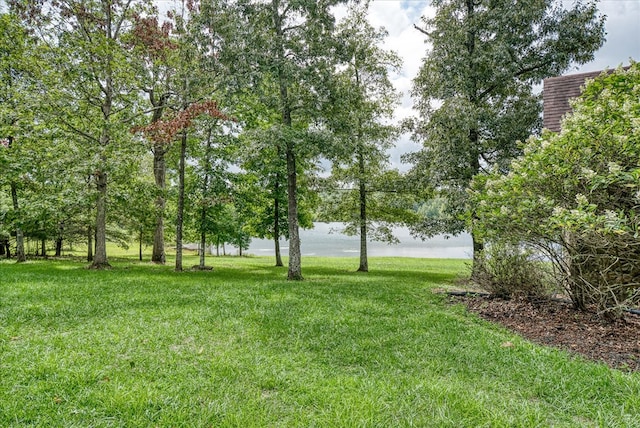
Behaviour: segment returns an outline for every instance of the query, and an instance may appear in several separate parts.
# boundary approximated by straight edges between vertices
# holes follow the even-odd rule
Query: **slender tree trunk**
[[[41,256],[43,257],[47,257],[46,248],[46,240],[47,239],[43,238],[41,240]]]
[[[365,171],[364,156],[359,149],[358,157],[359,163],[359,194],[360,216],[359,220],[360,224],[360,264],[358,270],[360,272],[368,272],[367,238],[367,211],[366,186],[364,177]]]
[[[56,240],[55,251],[55,257],[61,257],[62,247],[63,243],[63,239],[60,237],[59,236]]]
[[[203,200],[208,199],[209,185],[211,179],[210,174],[211,169],[212,145],[212,128],[209,126],[207,136],[207,142],[205,150],[204,163],[204,176],[201,189],[203,201],[200,215],[200,246],[202,250],[200,257],[200,268],[205,270],[205,258],[204,254],[206,242],[206,227],[208,204]]]
[[[103,171],[98,171],[96,175],[97,188],[98,192],[97,197],[96,208],[95,249],[95,255],[91,267],[97,269],[101,269],[110,267],[107,259],[106,246],[106,220],[107,198],[107,174]]]
[[[201,229],[200,240],[200,249],[199,265],[200,269],[204,269],[206,265],[205,264],[205,258],[206,234],[203,229],[202,231]]]
[[[94,235],[93,230],[91,226],[87,226],[87,262],[93,262],[93,252],[94,248],[93,239]]]
[[[472,221],[472,224],[470,232],[472,237],[473,253],[471,278],[477,277],[478,269],[480,265],[479,260],[481,258],[484,247],[484,244],[478,235],[477,231],[474,230],[473,225],[474,221]],[[478,133],[476,129],[472,129],[470,133],[470,140],[474,145],[471,147],[477,148],[473,152],[472,165],[471,164],[472,174],[474,175],[478,174],[480,170],[479,156],[477,153],[477,149],[479,143]],[[476,221],[477,217],[475,208],[470,205],[471,215],[472,219]]]
[[[166,258],[164,238],[164,223],[165,201],[166,175],[166,166],[164,145],[160,143],[156,143],[153,150],[154,160],[154,174],[155,182],[158,193],[155,203],[156,213],[156,218],[153,243],[152,256],[152,263],[166,264]]]
[[[90,268],[99,269],[110,268],[107,258],[106,244],[107,200],[107,174],[106,167],[108,160],[105,152],[111,141],[111,112],[115,92],[113,82],[113,57],[112,52],[108,51],[105,58],[106,70],[105,70],[103,90],[104,97],[101,108],[103,123],[99,141],[100,157],[100,166],[98,170],[95,174],[97,189],[95,239],[95,256]],[[106,9],[106,18],[105,27],[107,31],[106,37],[111,41],[114,40],[112,16],[112,11],[110,3],[105,3]]]
[[[154,176],[156,188],[158,194],[155,201],[156,211],[156,220],[151,261],[154,263],[162,264],[166,264],[166,257],[164,237],[164,223],[165,207],[166,203],[165,199],[166,179],[166,147],[164,143],[159,142],[155,142],[152,150],[154,158]],[[166,93],[157,98],[154,92],[150,90],[149,97],[154,110],[151,122],[155,123],[161,120],[170,95]]]
[[[467,15],[466,17],[467,21],[466,47],[468,56],[467,58],[469,69],[469,77],[467,85],[467,97],[470,103],[474,108],[478,106],[479,102],[478,89],[478,73],[475,58],[475,53],[477,33],[476,27],[474,22],[477,3],[473,0],[466,0]],[[480,170],[479,148],[480,140],[478,122],[477,117],[474,117],[474,122],[469,131],[468,140],[470,155],[469,175],[467,178],[469,183]],[[470,232],[472,236],[473,250],[472,278],[477,275],[477,270],[479,265],[478,260],[484,247],[476,232],[472,228]],[[468,208],[473,210],[472,217],[475,217],[475,211],[472,206]]]
[[[89,263],[93,262],[94,249],[94,245],[93,241],[94,237],[94,233],[91,224],[87,224],[85,232],[86,232],[87,244],[87,255],[86,259]],[[90,194],[92,190],[92,175],[88,175],[86,178],[86,182],[88,190],[88,194]],[[88,207],[87,210],[87,219],[91,218],[92,213],[92,209]]]
[[[102,151],[100,157],[100,169],[95,173],[97,189],[95,240],[95,255],[91,267],[97,269],[102,269],[110,267],[107,259],[106,244],[107,199],[107,174],[105,166],[107,163],[107,158],[105,151],[110,143],[111,135],[110,125],[111,111],[114,93],[111,63],[113,59],[110,53],[106,55],[107,67],[104,88],[104,100],[101,107],[104,122],[100,137],[99,146]],[[111,38],[111,11],[110,6],[107,10],[107,20],[106,27],[108,30],[108,38]]]
[[[55,257],[61,257],[63,241],[64,226],[64,222],[59,222],[58,227],[58,235],[56,239],[55,250]]]
[[[288,280],[303,280],[301,269],[301,253],[298,222],[297,191],[297,176],[295,155],[293,151],[292,147],[288,147],[286,152],[288,181],[287,185],[288,193],[288,216],[289,238],[289,255]]]
[[[362,144],[362,136],[360,119],[358,120],[356,137],[357,141],[358,178],[359,192],[359,205],[360,211],[359,215],[360,239],[360,260],[358,272],[368,272],[367,228],[367,203],[366,180],[366,167]],[[355,76],[358,89],[360,91],[360,78],[357,65],[355,67]]]
[[[16,234],[16,259],[17,263],[26,261],[26,256],[24,246],[24,237],[23,232],[20,226],[16,226],[15,230]],[[10,184],[10,190],[12,199],[12,203],[14,212],[18,215],[19,207],[17,191],[17,187],[16,183],[12,181]],[[8,136],[8,148],[11,149],[13,144],[14,138],[13,136]]]
[[[9,259],[11,258],[11,252],[9,239],[4,242],[6,253],[6,258]]]
[[[144,234],[142,228],[141,228],[139,232],[139,261],[143,261],[143,242]]]
[[[274,187],[274,233],[273,231],[274,239],[274,243],[276,263],[275,264],[276,267],[282,267],[283,263],[281,255],[280,245],[279,241],[280,237],[280,214],[279,193],[280,191],[279,174],[276,174],[276,181]]]
[[[181,140],[179,165],[178,200],[176,227],[176,258],[175,271],[183,271],[182,257],[183,255],[182,247],[183,243],[183,231],[185,187],[185,164],[187,140],[187,131],[183,129]]]
[[[283,263],[281,255],[281,251],[280,246],[279,239],[276,234],[274,238],[274,242],[275,252],[276,262],[275,266],[278,267],[283,267]]]
[[[286,160],[287,176],[288,225],[289,235],[289,255],[288,280],[302,280],[300,240],[298,222],[297,189],[297,179],[296,158],[294,148],[294,142],[289,140],[286,144],[285,156]],[[277,68],[280,97],[280,105],[282,116],[282,124],[288,128],[292,128],[292,123],[291,108],[284,66],[285,57],[284,34],[282,23],[282,18],[279,11],[280,0],[272,0],[272,5],[273,21],[277,39],[275,48],[276,50]]]
[[[21,227],[15,227],[16,235],[16,262],[26,262],[26,256],[24,246],[24,236]],[[10,186],[13,206],[14,211],[17,213],[19,208],[17,193],[17,189],[16,185],[13,181]]]

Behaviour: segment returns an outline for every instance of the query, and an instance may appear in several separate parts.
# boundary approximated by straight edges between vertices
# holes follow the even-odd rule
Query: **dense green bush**
[[[523,296],[529,298],[538,298],[545,297],[551,289],[548,269],[546,269],[544,261],[539,260],[531,251],[523,249],[519,245],[497,242],[487,246],[475,260],[475,270],[474,281],[484,289],[495,296],[506,298],[514,296]]]
[[[574,113],[564,120],[562,133],[557,134],[546,132],[540,137],[531,138],[525,145],[525,155],[513,162],[508,176],[495,172],[475,179],[472,192],[477,208],[474,227],[490,239],[518,242],[542,253],[554,264],[558,277],[577,308],[583,308],[594,302],[602,313],[616,317],[624,307],[638,303],[640,295],[640,128],[640,65],[634,62],[627,71],[622,69],[610,74],[604,74],[587,84],[581,96],[573,105]]]

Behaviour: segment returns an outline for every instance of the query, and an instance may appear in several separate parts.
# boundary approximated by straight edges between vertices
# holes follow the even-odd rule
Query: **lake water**
[[[382,256],[428,258],[451,258],[470,259],[472,254],[472,241],[470,235],[464,234],[454,237],[439,236],[423,241],[412,237],[407,228],[395,228],[394,233],[401,243],[393,245],[377,242],[368,242],[368,256]],[[303,256],[359,257],[359,236],[348,236],[331,230],[340,227],[340,223],[316,223],[314,228],[310,230],[300,230],[301,250]],[[246,253],[261,256],[274,256],[274,241],[254,239]],[[288,256],[288,241],[281,241],[281,251],[283,256]]]

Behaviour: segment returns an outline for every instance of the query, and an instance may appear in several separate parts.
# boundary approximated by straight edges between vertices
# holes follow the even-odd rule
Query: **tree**
[[[524,156],[511,162],[511,171],[506,177],[495,170],[492,174],[478,176],[474,181],[473,199],[478,208],[473,226],[492,242],[508,242],[528,246],[544,254],[556,267],[558,285],[562,283],[577,308],[584,309],[589,303],[596,303],[602,313],[617,317],[627,305],[636,305],[640,300],[640,251],[638,207],[640,203],[640,129],[637,124],[640,113],[640,64],[634,62],[628,71],[619,70],[611,74],[605,73],[587,85],[582,95],[573,105],[573,114],[564,120],[561,134],[546,132],[540,137],[533,137],[526,143]]]
[[[77,231],[82,227],[82,214],[87,195],[82,175],[82,166],[78,164],[74,151],[77,147],[74,142],[61,137],[55,129],[50,129],[45,125],[22,128],[19,146],[15,147],[14,155],[26,160],[21,167],[19,192],[22,203],[18,214],[21,227],[25,237],[40,240],[42,250],[40,254],[45,255],[47,241],[55,241],[56,256],[61,254],[63,241],[78,237]]]
[[[106,240],[108,201],[108,176],[131,148],[128,130],[131,124],[138,94],[132,82],[133,78],[129,64],[129,51],[124,41],[126,33],[131,30],[134,20],[151,2],[144,0],[113,0],[87,1],[67,0],[52,2],[12,0],[8,3],[36,27],[45,47],[42,60],[50,64],[45,75],[46,99],[50,114],[68,132],[82,137],[89,148],[89,160],[96,189],[95,250],[92,267],[100,269],[109,266],[106,249]]]
[[[154,54],[168,55],[172,52],[176,60],[170,86],[174,99],[174,105],[170,106],[161,98],[151,102],[154,115],[161,110],[165,112],[165,118],[153,117],[151,123],[146,126],[138,126],[133,130],[142,131],[153,141],[156,167],[165,167],[157,162],[160,156],[164,157],[164,150],[170,144],[179,138],[178,183],[178,198],[176,216],[176,271],[182,271],[182,243],[184,231],[185,207],[185,178],[190,128],[198,116],[207,115],[215,119],[232,120],[220,111],[214,98],[218,91],[220,73],[219,58],[221,46],[217,24],[223,19],[215,15],[220,2],[183,1],[178,8],[170,11],[169,16],[173,21],[171,28],[173,37],[169,37],[169,27],[164,26],[158,30],[156,20],[144,25],[160,33],[158,37],[151,37],[143,45],[151,44]],[[160,183],[164,178],[156,177],[156,182]],[[171,111],[167,112],[166,107],[171,107]]]
[[[592,59],[595,51],[602,45],[604,38],[604,18],[598,16],[595,2],[575,3],[572,9],[563,9],[560,1],[551,0],[529,1],[493,0],[434,0],[435,16],[423,19],[423,27],[417,27],[432,45],[414,82],[413,93],[420,118],[413,123],[413,138],[424,145],[422,151],[410,157],[417,172],[427,175],[429,184],[447,196],[449,221],[433,223],[425,222],[414,231],[424,237],[443,232],[457,233],[465,229],[464,212],[474,210],[465,193],[470,180],[481,171],[495,165],[506,169],[509,160],[520,153],[517,143],[540,129],[540,101],[531,88],[543,78],[560,74],[574,63],[582,64]],[[474,256],[482,249],[482,242],[472,229]]]
[[[187,198],[187,222],[199,242],[200,254],[200,260],[199,269],[208,269],[205,265],[205,251],[209,238],[215,236],[217,241],[227,233],[227,208],[232,200],[230,162],[233,157],[233,151],[234,139],[223,130],[217,120],[203,118],[200,122],[197,130],[193,133],[198,146],[191,151],[192,155],[190,164]]]
[[[288,238],[286,183],[286,167],[280,153],[280,146],[273,143],[269,129],[245,133],[241,136],[246,148],[242,166],[247,172],[244,179],[251,184],[244,193],[248,195],[248,206],[254,215],[248,218],[248,227],[252,235],[261,239],[272,239],[274,243],[275,267],[282,267],[283,263],[281,255],[280,242],[281,237]]]
[[[177,138],[180,138],[179,175],[178,183],[179,189],[177,220],[177,250],[176,271],[182,271],[182,248],[183,222],[185,199],[185,176],[187,157],[187,146],[189,129],[193,126],[196,120],[199,116],[207,116],[214,119],[225,120],[230,120],[232,119],[219,110],[217,103],[213,101],[203,101],[189,104],[185,109],[178,112],[167,119],[154,122],[147,126],[139,128],[137,130],[144,132],[153,140],[167,144],[173,141]],[[210,154],[210,150],[205,150],[205,156],[210,158],[206,159],[207,165],[211,163]],[[209,137],[207,140],[210,145],[211,141]]]
[[[236,190],[236,198],[244,202],[240,211],[246,214],[246,226],[251,236],[274,240],[275,267],[283,266],[280,247],[280,238],[289,239],[288,233],[286,163],[282,156],[282,139],[276,127],[264,129],[252,129],[242,134],[243,150],[242,168],[246,171],[241,180],[244,185],[240,191]],[[299,227],[306,229],[313,227],[313,210],[317,202],[307,184],[315,172],[314,166],[308,159],[298,158],[298,173],[297,177],[298,187],[297,195],[298,215],[297,219]]]
[[[176,53],[178,45],[172,38],[173,25],[167,21],[159,23],[157,13],[147,16],[140,16],[136,17],[132,35],[132,41],[135,58],[142,90],[147,96],[150,107],[150,120],[152,124],[161,120],[170,107],[170,103],[177,93],[175,77],[178,70],[177,57]],[[165,157],[169,148],[169,143],[162,140],[157,139],[151,141],[151,151],[153,155],[153,174],[156,188],[155,215],[155,228],[153,237],[152,262],[162,264],[166,262],[164,232],[164,226],[166,199],[166,161]]]
[[[358,271],[368,272],[367,237],[390,242],[394,242],[389,226],[395,219],[390,218],[383,206],[367,206],[372,202],[370,193],[384,191],[384,188],[373,189],[373,183],[385,174],[389,156],[387,151],[397,135],[397,128],[383,123],[392,119],[394,105],[398,102],[398,97],[389,79],[389,72],[400,67],[400,61],[396,54],[384,50],[379,47],[386,35],[385,31],[374,29],[367,21],[368,1],[360,5],[355,3],[350,6],[347,18],[338,25],[336,38],[340,41],[338,55],[341,62],[335,73],[326,122],[337,138],[339,147],[333,152],[332,179],[338,186],[345,187],[353,186],[357,196],[354,201],[349,192],[338,192],[341,203],[332,206],[334,216],[347,223],[344,233],[353,234],[356,228],[360,236],[360,263]],[[386,182],[383,187],[391,185]]]
[[[5,158],[0,179],[0,184],[3,180],[8,184],[11,196],[13,212],[13,227],[16,237],[16,258],[19,263],[26,260],[19,199],[20,177],[27,166],[26,159],[20,156],[21,136],[33,121],[32,109],[33,104],[28,101],[30,95],[34,95],[32,73],[34,69],[33,64],[28,61],[28,52],[33,46],[33,41],[19,22],[16,16],[12,14],[0,14],[0,137],[3,141],[1,157]]]
[[[278,113],[278,120],[270,124],[279,137],[275,144],[280,144],[282,156],[286,164],[287,188],[287,207],[289,246],[288,280],[303,280],[302,274],[298,214],[298,190],[299,158],[307,156],[312,148],[310,133],[314,131],[311,125],[319,113],[320,96],[324,93],[324,83],[331,70],[332,34],[334,19],[329,7],[341,2],[337,0],[318,1],[314,0],[293,1],[289,0],[271,0],[267,2],[245,0],[238,2],[240,20],[233,28],[235,49],[229,49],[227,61],[236,65],[233,69],[242,81],[241,85],[258,96],[264,107]]]
[[[136,171],[136,174],[131,174],[127,180],[117,180],[117,186],[112,186],[110,199],[115,209],[112,218],[119,226],[120,232],[125,232],[119,245],[127,247],[132,238],[138,242],[139,261],[143,261],[143,246],[148,244],[155,245],[154,237],[157,230],[157,192],[151,177],[155,177],[151,168],[155,166],[153,160],[148,156],[140,157],[139,162],[132,162],[128,172]],[[158,263],[153,260],[153,252],[151,262]]]

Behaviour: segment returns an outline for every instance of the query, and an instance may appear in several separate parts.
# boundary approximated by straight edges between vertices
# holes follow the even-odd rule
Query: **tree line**
[[[165,263],[168,238],[176,241],[176,270],[182,270],[182,242],[227,243],[246,249],[251,236],[273,238],[277,265],[282,265],[279,238],[289,239],[288,279],[302,279],[299,230],[319,218],[345,222],[345,232],[361,236],[360,271],[368,271],[366,244],[368,239],[392,240],[391,225],[406,224],[420,237],[471,229],[477,253],[483,246],[466,214],[476,211],[467,191],[473,177],[495,165],[506,172],[509,161],[523,152],[517,141],[540,132],[540,97],[531,89],[545,77],[560,74],[573,64],[587,62],[603,42],[603,22],[594,3],[577,3],[569,10],[552,0],[517,3],[494,0],[432,0],[435,15],[416,25],[416,37],[424,37],[429,46],[412,90],[417,117],[400,125],[393,123],[393,112],[400,99],[389,77],[401,67],[398,55],[382,47],[386,33],[367,22],[368,2],[289,0],[179,0],[161,12],[152,0],[10,0],[1,18],[0,97],[0,238],[5,255],[12,250],[19,261],[25,259],[24,236],[40,241],[44,255],[47,242],[55,242],[58,254],[64,242],[85,243],[92,268],[108,267],[106,241],[152,243],[152,262]],[[388,152],[402,131],[408,131],[425,148],[406,157],[412,168],[404,175],[390,168]],[[437,216],[419,207],[437,200]],[[331,164],[329,176],[318,174],[321,164]],[[344,19],[336,19],[335,11],[346,10]]]

